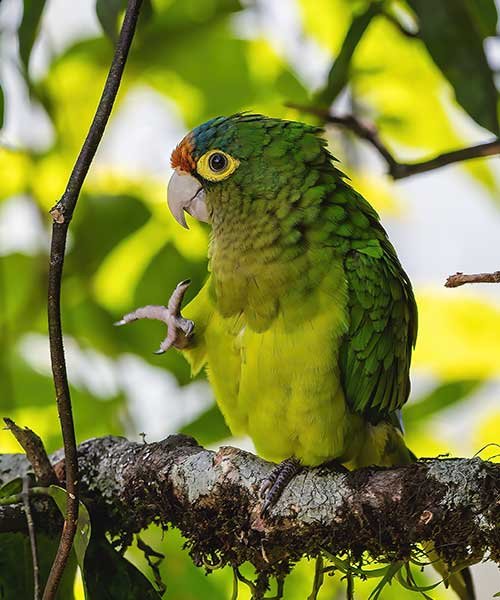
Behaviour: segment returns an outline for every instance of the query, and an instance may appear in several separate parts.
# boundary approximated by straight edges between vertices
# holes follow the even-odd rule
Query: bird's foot
[[[172,346],[179,349],[186,348],[189,344],[193,334],[194,326],[194,322],[183,317],[181,313],[181,306],[186,291],[190,284],[190,280],[186,280],[179,283],[171,295],[169,300],[167,306],[157,305],[147,305],[125,315],[114,325],[121,326],[140,319],[152,319],[164,322],[167,326],[168,330],[167,335],[160,345],[160,348],[154,353],[162,354],[168,350]]]
[[[270,474],[263,482],[260,488],[259,494],[263,501],[261,512],[261,516],[265,516],[269,509],[277,502],[287,485],[300,470],[301,468],[300,462],[295,458],[291,457],[283,461],[274,467]]]

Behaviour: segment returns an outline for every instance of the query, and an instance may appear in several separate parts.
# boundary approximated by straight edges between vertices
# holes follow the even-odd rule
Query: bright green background
[[[496,14],[493,2],[457,0],[450,14],[430,14],[425,2],[385,2],[386,7],[411,27],[416,25],[409,6],[420,16],[423,41],[402,34],[386,16],[373,18],[351,57],[344,41],[353,20],[367,9],[368,1],[324,0],[278,3],[269,28],[250,18],[251,2],[242,7],[237,0],[152,0],[142,17],[110,126],[137,89],[153,90],[177,124],[179,134],[215,115],[250,110],[287,118],[312,119],[286,107],[285,103],[331,102],[348,81],[348,107],[379,126],[384,141],[402,160],[422,158],[492,136],[480,123],[495,133],[497,97],[492,76],[482,53],[482,39],[495,33]],[[205,277],[207,228],[193,221],[187,233],[174,222],[166,209],[165,188],[169,173],[166,160],[173,147],[165,145],[165,173],[127,169],[110,159],[117,148],[112,146],[97,161],[86,182],[71,230],[63,285],[63,319],[78,440],[109,434],[137,436],[144,423],[159,423],[153,404],[131,408],[130,390],[121,379],[125,356],[174,374],[165,403],[180,403],[180,388],[190,383],[188,367],[174,351],[160,358],[152,355],[163,332],[159,324],[143,323],[118,330],[111,325],[124,312],[144,303],[163,303],[177,282],[188,276],[194,281],[189,294],[197,292]],[[487,408],[481,408],[481,396],[500,375],[500,297],[476,290],[442,290],[433,280],[415,285],[420,312],[420,336],[412,368],[417,390],[406,411],[407,438],[417,454],[427,456],[445,452],[467,456],[498,439],[500,410],[488,396]],[[46,69],[34,69],[29,59],[34,41],[47,30],[47,2],[27,2],[20,30],[20,72],[24,74],[32,105],[43,111],[53,127],[53,140],[42,149],[16,143],[0,150],[0,207],[23,195],[22,205],[46,235],[50,225],[47,212],[60,196],[95,109],[109,65],[122,1],[98,2],[98,16],[108,35],[73,40],[67,48],[53,51]],[[39,432],[51,452],[62,445],[48,366],[46,317],[47,235],[28,252],[12,252],[0,238],[0,403],[2,413]],[[232,575],[228,569],[207,576],[192,564],[177,532],[150,530],[143,537],[167,556],[161,568],[170,599],[230,598]],[[390,182],[351,136],[329,131],[332,148],[356,186],[390,222],[399,223],[416,218],[406,211],[404,185]],[[318,56],[343,57],[330,73],[330,85],[315,90],[280,43],[280,13],[293,5],[298,22],[297,32],[288,34],[313,45]],[[218,412],[206,401],[209,394],[203,385],[190,393],[201,398],[188,420],[179,411],[175,422],[204,443],[216,445],[229,436]],[[497,217],[500,192],[498,160],[472,162],[456,167]],[[310,591],[313,565],[304,561],[287,581],[285,599],[304,599]],[[327,579],[320,598],[343,597],[338,576]],[[7,432],[0,433],[0,451],[12,452],[20,450]],[[468,431],[462,440],[446,435],[446,420]],[[16,118],[16,108],[4,84],[8,123]],[[411,595],[394,584],[382,598],[405,598]],[[375,582],[356,583],[357,597],[366,599]],[[151,578],[140,552],[132,549],[129,556]],[[159,424],[162,435],[172,431],[171,423]],[[451,597],[442,589],[430,593],[435,598]],[[498,247],[490,249],[500,267]],[[489,448],[481,454],[486,458],[496,453]],[[461,266],[449,264],[450,274]],[[349,35],[356,37],[354,24]]]

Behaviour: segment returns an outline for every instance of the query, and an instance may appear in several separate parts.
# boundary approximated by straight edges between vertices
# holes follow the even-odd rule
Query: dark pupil
[[[225,169],[227,165],[227,158],[223,154],[219,153],[214,153],[209,159],[209,165],[212,171],[217,171],[215,172],[221,171]]]

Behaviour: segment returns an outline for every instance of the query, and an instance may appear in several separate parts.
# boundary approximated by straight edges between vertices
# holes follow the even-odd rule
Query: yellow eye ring
[[[197,171],[200,176],[209,181],[215,182],[224,180],[232,174],[240,164],[239,161],[221,150],[214,149],[205,153],[197,162]]]

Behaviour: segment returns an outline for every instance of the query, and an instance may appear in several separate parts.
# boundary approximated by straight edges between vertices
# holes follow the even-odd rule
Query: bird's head
[[[286,202],[296,194],[298,187],[303,187],[305,177],[331,159],[324,147],[326,142],[318,135],[323,130],[303,123],[270,118],[260,115],[242,113],[227,117],[217,117],[199,126],[186,135],[172,153],[171,164],[175,171],[168,185],[168,205],[175,219],[183,226],[187,228],[184,211],[201,221],[214,223],[222,218],[222,214],[234,213],[248,214],[262,211],[268,214],[279,208],[276,202]]]

